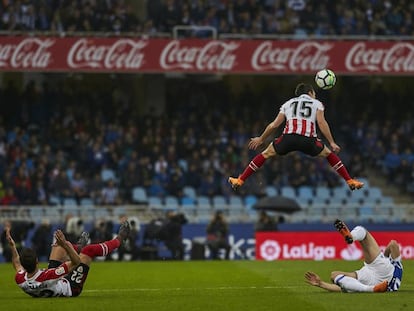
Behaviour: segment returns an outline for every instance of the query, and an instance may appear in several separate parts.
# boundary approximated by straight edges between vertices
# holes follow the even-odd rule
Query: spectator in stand
[[[14,193],[14,191],[12,187],[8,187],[10,188],[6,188],[5,194],[0,200],[0,204],[6,206],[15,205],[19,205],[20,203],[19,199],[17,197]]]
[[[86,181],[83,177],[81,172],[77,171],[75,171],[74,175],[70,183],[71,185],[71,190],[76,200],[78,205],[80,205],[81,199],[89,197],[88,188]]]
[[[119,193],[119,189],[115,184],[114,180],[110,179],[109,181],[108,179],[106,186],[104,186],[101,192],[100,203],[104,205],[118,205],[122,203],[122,201]]]
[[[71,190],[71,186],[70,181],[65,170],[59,168],[55,168],[53,172],[52,178],[49,185],[52,196],[53,195],[57,196],[59,199],[62,206],[65,198],[70,198],[74,195],[73,194]]]
[[[206,230],[207,236],[207,245],[211,253],[211,259],[219,259],[219,250],[224,248],[225,254],[225,259],[229,259],[230,252],[231,248],[228,242],[229,226],[227,222],[224,217],[223,213],[217,210],[213,217],[207,226]]]

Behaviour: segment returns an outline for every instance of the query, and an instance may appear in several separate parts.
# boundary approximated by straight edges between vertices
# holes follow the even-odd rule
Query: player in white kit
[[[344,222],[339,219],[335,221],[335,227],[342,235],[347,243],[350,244],[354,241],[359,241],[364,255],[364,266],[358,270],[350,272],[335,271],[331,272],[331,279],[332,283],[324,282],[315,272],[306,272],[305,277],[306,281],[311,285],[319,287],[329,291],[340,292],[338,291],[349,292],[387,292],[398,291],[401,284],[403,272],[403,267],[401,259],[400,248],[398,244],[395,240],[391,240],[383,252],[373,236],[362,226],[357,226],[350,232]]]
[[[249,148],[255,150],[261,146],[271,134],[286,121],[282,135],[271,142],[264,151],[254,157],[247,166],[241,175],[237,177],[229,177],[228,181],[235,190],[243,185],[246,179],[260,168],[268,158],[278,155],[285,155],[293,151],[299,151],[313,157],[317,156],[326,158],[329,163],[335,170],[347,183],[351,190],[359,189],[363,187],[363,183],[355,179],[351,178],[346,168],[339,157],[335,154],[340,151],[340,147],[336,143],[331,133],[330,128],[324,116],[324,107],[322,103],[316,99],[316,94],[312,86],[308,84],[301,83],[296,86],[295,93],[296,97],[289,100],[282,105],[276,118],[269,124],[260,136],[252,138],[248,144]],[[330,150],[317,136],[317,125],[329,144]]]

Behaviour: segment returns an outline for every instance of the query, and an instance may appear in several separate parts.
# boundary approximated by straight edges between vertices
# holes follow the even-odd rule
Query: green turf
[[[401,290],[396,293],[374,294],[358,294],[330,293],[306,284],[303,277],[304,271],[311,270],[320,274],[323,278],[328,279],[330,270],[352,270],[359,266],[359,262],[327,261],[286,261],[274,262],[238,261],[148,262],[93,262],[83,293],[77,298],[59,298],[37,299],[27,296],[14,284],[11,264],[0,264],[0,300],[1,310],[54,310],[58,311],[103,310],[177,310],[184,311],[207,310],[211,311],[228,310],[299,310],[356,311],[403,310],[414,310],[414,261],[404,261],[405,272]]]

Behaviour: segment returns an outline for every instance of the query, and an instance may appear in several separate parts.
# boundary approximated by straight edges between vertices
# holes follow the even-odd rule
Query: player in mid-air
[[[401,284],[403,272],[403,266],[401,260],[400,248],[398,244],[395,240],[391,240],[383,252],[373,236],[363,226],[356,226],[351,232],[344,222],[339,219],[335,221],[335,227],[341,234],[349,245],[355,241],[359,241],[362,248],[364,259],[364,266],[360,269],[352,272],[332,271],[331,278],[332,283],[322,281],[320,277],[314,272],[305,272],[305,280],[311,285],[319,287],[328,291],[339,292],[375,292],[398,291]]]
[[[6,229],[6,236],[12,252],[12,263],[16,271],[15,280],[18,286],[29,295],[33,297],[75,297],[80,295],[89,272],[90,265],[94,258],[98,256],[105,256],[118,248],[121,244],[128,236],[130,231],[130,224],[126,221],[121,225],[117,235],[114,239],[97,244],[90,244],[85,246],[81,249],[79,255],[71,243],[67,241],[62,231],[57,230],[54,235],[55,240],[49,258],[49,264],[47,269],[40,269],[37,256],[34,250],[29,248],[24,248],[19,255],[14,241],[10,233],[10,229]]]
[[[359,189],[363,187],[363,183],[355,179],[351,178],[346,168],[339,157],[335,154],[341,150],[334,140],[334,139],[324,115],[324,107],[322,103],[316,99],[316,94],[312,86],[308,84],[301,83],[296,86],[295,93],[296,97],[289,100],[282,105],[278,114],[274,120],[268,125],[260,136],[252,138],[249,142],[248,147],[255,150],[260,147],[273,132],[286,121],[282,135],[271,142],[264,151],[254,157],[250,162],[241,175],[237,177],[229,177],[228,180],[234,190],[243,185],[246,179],[264,165],[265,161],[269,158],[278,155],[282,156],[294,151],[299,151],[313,157],[317,156],[326,158],[329,163],[335,170],[346,182],[351,190]],[[317,125],[329,143],[331,150],[317,137]]]

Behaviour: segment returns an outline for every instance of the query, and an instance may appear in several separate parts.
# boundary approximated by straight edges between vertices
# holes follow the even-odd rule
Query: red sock
[[[334,153],[332,151],[327,157],[327,159],[329,163],[336,172],[346,181],[350,179],[352,179],[351,178],[346,168],[339,157]]]
[[[78,253],[79,253],[81,249],[80,250],[80,245],[72,243],[71,244],[74,250]]]
[[[240,179],[244,181],[251,175],[255,172],[265,163],[266,159],[261,153],[257,155],[253,158],[253,159],[245,169],[243,173],[239,176]]]
[[[82,253],[92,258],[99,256],[105,256],[109,254],[119,247],[121,243],[119,239],[114,239],[101,243],[97,244],[93,244],[87,245],[82,249],[81,253]]]

